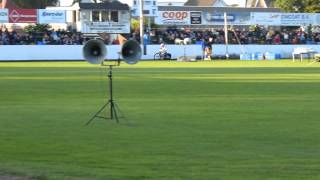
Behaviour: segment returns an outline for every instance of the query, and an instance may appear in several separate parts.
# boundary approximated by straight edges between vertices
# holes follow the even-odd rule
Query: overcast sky
[[[228,4],[237,4],[244,5],[245,0],[226,0],[224,1]],[[72,0],[60,0],[62,6],[72,5],[70,4],[74,1]],[[173,1],[180,2],[185,2],[188,0],[158,0],[158,2],[175,2]],[[124,3],[131,4],[132,2],[132,0],[119,0]]]

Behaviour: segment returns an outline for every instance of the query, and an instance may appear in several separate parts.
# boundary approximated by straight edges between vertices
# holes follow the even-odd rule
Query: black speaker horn
[[[105,45],[103,41],[98,39],[93,39],[86,42],[83,47],[83,56],[88,63],[93,64],[101,64],[105,59],[107,54],[107,50]]]
[[[123,45],[121,51],[122,56],[124,60],[127,64],[136,64],[141,58],[142,54],[142,50],[140,45],[137,41],[133,40],[127,40]]]

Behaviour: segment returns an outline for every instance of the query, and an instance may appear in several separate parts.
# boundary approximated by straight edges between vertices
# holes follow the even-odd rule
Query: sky
[[[244,5],[245,0],[226,0],[224,1],[228,4],[240,4]],[[72,0],[60,0],[62,6],[66,6],[71,4],[74,1]],[[188,0],[159,0],[157,1],[166,2],[171,2],[173,1],[182,2],[180,1],[184,2]],[[131,4],[132,0],[120,0],[121,2]]]

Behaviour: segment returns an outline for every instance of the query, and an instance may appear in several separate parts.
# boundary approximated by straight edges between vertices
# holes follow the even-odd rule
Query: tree
[[[285,11],[286,12],[302,12],[304,8],[304,5],[301,0],[276,0],[274,4],[274,6],[279,8]]]
[[[44,8],[48,6],[53,6],[58,5],[56,4],[60,1],[58,0],[11,0],[17,7],[22,8],[31,8],[40,9]]]
[[[51,27],[51,26],[47,24],[31,24],[27,26],[24,29],[25,32],[35,32],[42,33],[47,31],[52,28]]]
[[[139,20],[135,19],[132,18],[131,21],[131,31],[135,32],[139,32],[140,27],[140,23]]]
[[[320,13],[320,0],[304,0],[305,4],[305,12],[316,13]]]
[[[319,3],[320,5],[320,0],[275,0],[274,5],[274,6],[279,8],[285,11],[286,12],[300,12],[313,13],[320,12],[320,8]]]

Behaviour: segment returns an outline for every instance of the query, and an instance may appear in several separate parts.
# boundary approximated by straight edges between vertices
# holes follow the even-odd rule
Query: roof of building
[[[85,9],[102,10],[129,10],[129,6],[118,1],[114,1],[112,2],[96,3],[79,3],[80,10],[81,9]]]
[[[269,7],[273,6],[272,5],[272,0],[265,0],[266,5]]]
[[[271,2],[270,0],[246,0],[246,7],[257,7],[266,8],[270,6]]]
[[[185,4],[185,6],[211,6],[218,0],[188,0]]]

